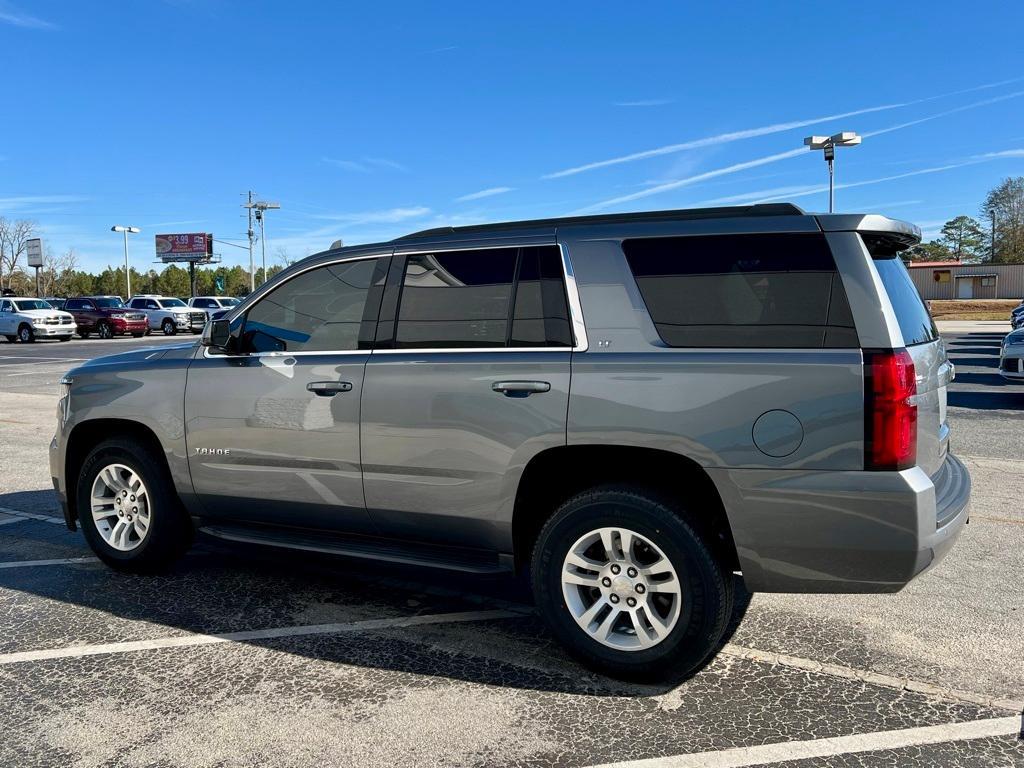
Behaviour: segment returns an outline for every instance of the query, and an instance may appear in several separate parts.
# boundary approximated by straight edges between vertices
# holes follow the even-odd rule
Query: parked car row
[[[120,296],[105,295],[68,298],[51,297],[44,299],[8,296],[0,300],[0,333],[10,341],[32,342],[39,338],[56,338],[62,341],[70,340],[76,333],[83,339],[95,334],[104,339],[127,335],[138,338],[157,330],[169,336],[182,332],[201,333],[208,319],[219,319],[240,301],[232,297],[210,296],[193,297],[186,302],[179,298],[151,295],[133,296],[126,305]]]

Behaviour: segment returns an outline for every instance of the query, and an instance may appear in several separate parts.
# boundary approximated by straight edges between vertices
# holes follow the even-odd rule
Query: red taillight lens
[[[906,349],[865,351],[865,470],[903,470],[916,464],[917,425],[917,407],[910,401],[917,391],[914,362]]]

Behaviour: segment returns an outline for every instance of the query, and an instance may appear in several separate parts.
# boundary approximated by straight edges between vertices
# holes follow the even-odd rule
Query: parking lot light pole
[[[829,213],[834,212],[834,160],[836,147],[849,147],[859,145],[863,138],[855,132],[846,131],[835,134],[829,137],[819,136],[812,136],[804,138],[804,144],[812,150],[823,150],[824,158],[828,164],[829,180]]]
[[[131,296],[130,279],[130,272],[128,252],[128,233],[135,234],[140,233],[140,229],[136,227],[116,225],[111,227],[111,231],[123,233],[124,241],[124,249],[126,280],[126,301],[130,300]]]

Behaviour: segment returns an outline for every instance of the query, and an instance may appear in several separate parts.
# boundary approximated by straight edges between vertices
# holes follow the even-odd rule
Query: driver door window
[[[376,302],[367,302],[373,287],[382,288],[385,270],[378,269],[379,258],[326,265],[300,274],[261,299],[247,313],[239,342],[240,352],[298,352],[349,351],[369,348],[373,338],[361,338],[361,328],[372,328],[376,321]]]

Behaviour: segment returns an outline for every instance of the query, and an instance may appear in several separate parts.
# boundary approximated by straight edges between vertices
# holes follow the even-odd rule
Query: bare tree
[[[280,245],[275,249],[274,254],[276,261],[284,267],[288,267],[296,261],[285,247]]]
[[[40,288],[43,296],[63,296],[68,294],[67,284],[73,273],[77,270],[78,260],[73,248],[70,248],[62,254],[55,257],[48,248],[44,258],[44,265],[40,270]]]
[[[34,236],[36,223],[29,220],[9,220],[0,216],[0,288],[11,287],[11,280],[19,270],[19,262],[27,247],[27,241]]]

